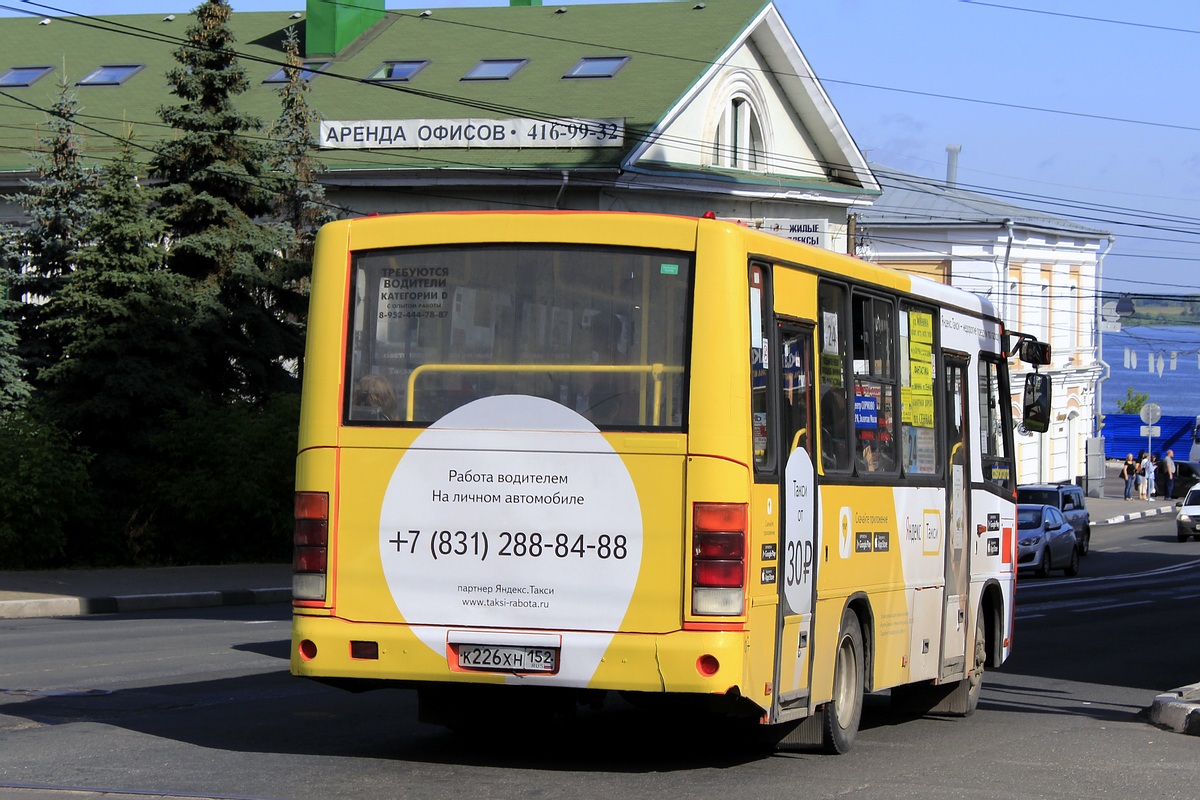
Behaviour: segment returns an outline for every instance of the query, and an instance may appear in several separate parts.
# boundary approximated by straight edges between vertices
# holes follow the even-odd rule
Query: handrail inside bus
[[[423,364],[413,369],[408,378],[406,405],[406,421],[413,422],[415,413],[415,387],[418,376],[428,372],[537,372],[649,374],[654,380],[653,424],[658,426],[661,409],[662,382],[664,374],[683,374],[683,366],[669,366],[659,363],[644,365],[604,365],[551,363],[547,364],[490,364],[462,363],[458,364]]]

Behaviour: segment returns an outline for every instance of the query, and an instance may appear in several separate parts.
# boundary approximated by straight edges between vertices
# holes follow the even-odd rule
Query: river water
[[[1147,326],[1143,327],[1126,327],[1116,333],[1103,333],[1102,358],[1110,365],[1110,377],[1104,382],[1102,390],[1103,414],[1118,414],[1117,401],[1125,399],[1128,387],[1149,395],[1148,401],[1159,404],[1164,415],[1195,416],[1200,414],[1200,326]],[[1175,368],[1171,369],[1173,352],[1175,356]],[[1158,369],[1160,357],[1162,365],[1161,376]]]

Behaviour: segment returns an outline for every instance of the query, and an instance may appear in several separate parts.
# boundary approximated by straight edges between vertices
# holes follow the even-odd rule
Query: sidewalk
[[[166,609],[291,602],[291,564],[251,565],[11,572],[0,571],[0,619],[148,611]]]

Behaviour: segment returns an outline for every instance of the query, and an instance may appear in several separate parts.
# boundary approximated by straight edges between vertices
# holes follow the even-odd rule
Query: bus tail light
[[[693,512],[692,610],[694,614],[735,616],[744,613],[744,602],[747,508],[745,504],[695,503]]]
[[[326,594],[326,583],[328,560],[329,506],[327,492],[296,492],[294,503],[293,599],[324,601]]]

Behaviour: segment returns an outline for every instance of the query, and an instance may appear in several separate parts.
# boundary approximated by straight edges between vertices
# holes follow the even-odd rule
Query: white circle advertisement
[[[380,516],[380,553],[387,584],[401,615],[427,645],[444,655],[447,629],[454,627],[615,633],[626,614],[640,568],[643,536],[641,511],[633,481],[621,458],[590,421],[560,404],[538,397],[507,395],[480,399],[454,410],[421,433],[397,465],[385,493]],[[561,676],[589,677],[604,652],[592,636],[588,655],[568,653],[571,636],[564,633]]]

